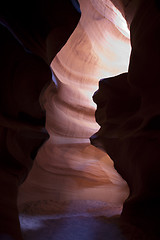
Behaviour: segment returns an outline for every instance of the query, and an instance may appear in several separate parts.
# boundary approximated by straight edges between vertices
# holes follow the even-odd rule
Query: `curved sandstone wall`
[[[129,32],[126,21],[123,16],[123,6],[119,2],[116,7],[110,0],[79,0],[80,4],[82,15],[78,25],[66,44],[53,60],[51,65],[55,78],[54,82],[47,88],[44,95],[47,120],[46,127],[50,135],[50,139],[46,142],[40,150],[35,161],[33,168],[27,180],[22,186],[20,190],[19,203],[48,199],[58,201],[83,199],[84,200],[90,200],[105,201],[120,207],[128,195],[128,188],[126,184],[113,167],[113,163],[107,154],[91,145],[89,139],[99,128],[98,124],[95,121],[95,112],[96,106],[91,97],[98,87],[98,83],[100,79],[117,75],[128,70],[129,59],[131,47],[130,46]]]

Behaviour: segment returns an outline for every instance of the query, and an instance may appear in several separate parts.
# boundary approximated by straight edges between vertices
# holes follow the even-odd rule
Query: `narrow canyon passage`
[[[89,1],[81,0],[80,4],[82,15],[78,25],[66,44],[50,64],[54,74],[54,82],[46,89],[43,99],[47,117],[46,124],[46,128],[50,135],[50,139],[46,142],[40,150],[37,156],[32,169],[27,179],[20,189],[19,196],[19,204],[23,209],[22,205],[44,200],[62,202],[77,200],[89,200],[107,202],[110,206],[121,207],[128,194],[128,188],[125,182],[114,169],[112,161],[107,154],[91,145],[89,139],[99,128],[94,115],[96,107],[92,99],[93,93],[97,90],[99,80],[105,77],[110,77],[127,71],[129,62],[130,48],[129,30],[126,22],[119,10],[109,1],[104,2],[91,0]]]
[[[105,239],[106,235],[110,235],[110,239],[123,239],[119,230],[116,224],[110,223],[105,220],[95,218],[101,216],[110,217],[121,213],[123,201],[127,198],[129,190],[127,185],[114,168],[113,163],[107,154],[91,145],[89,138],[100,128],[95,120],[95,114],[96,106],[91,97],[98,88],[99,80],[105,77],[110,77],[127,71],[128,67],[131,47],[130,46],[129,31],[125,20],[117,8],[110,2],[81,0],[80,3],[82,15],[78,25],[66,44],[57,55],[51,63],[51,67],[53,71],[53,81],[46,90],[43,97],[44,104],[46,111],[46,128],[50,135],[50,139],[42,146],[36,158],[32,169],[24,184],[20,187],[18,203],[19,203],[21,225],[24,239],[43,239],[47,237],[51,239],[89,239],[96,239],[98,232],[103,232],[98,236]],[[71,226],[74,226],[74,232]]]
[[[52,82],[43,92],[40,97],[40,101],[46,112],[46,128],[50,137],[39,150],[29,175],[19,190],[18,204],[22,231],[25,240],[48,238],[52,240],[63,239],[68,240],[72,239],[103,240],[108,236],[108,240],[121,240],[126,239],[120,231],[118,224],[113,217],[110,222],[110,218],[121,214],[123,204],[129,195],[129,204],[124,205],[122,216],[135,224],[136,220],[143,225],[143,217],[147,215],[145,206],[141,208],[143,201],[150,204],[159,197],[157,192],[159,181],[156,176],[159,167],[157,159],[158,153],[157,142],[159,138],[157,132],[159,117],[159,106],[158,90],[151,86],[151,95],[155,97],[150,98],[149,77],[153,80],[153,85],[159,86],[157,82],[157,74],[159,54],[155,51],[158,43],[155,32],[158,25],[159,11],[156,4],[146,1],[144,15],[141,7],[139,10],[139,1],[80,0],[81,18],[76,28],[65,45],[54,58],[50,65],[52,72]],[[54,51],[53,36],[49,35],[45,41],[48,59],[50,59],[50,52]],[[154,156],[154,166],[152,170],[152,181],[148,186],[151,166],[150,160],[151,148],[155,149]],[[99,83],[102,78],[101,85],[106,84],[106,90],[111,89],[111,104]],[[96,141],[92,138],[92,146],[89,139],[94,135],[100,143],[104,144],[103,148],[106,152],[96,148]],[[149,205],[149,212],[147,216],[151,216],[146,224],[150,225],[155,229],[150,222],[154,218],[153,209]],[[99,87],[103,94],[99,97],[99,91],[95,96],[93,101],[92,97]],[[126,178],[131,190],[129,191],[128,185],[118,173],[116,169]],[[148,51],[155,61],[155,69],[148,55]],[[120,102],[120,110],[115,103],[118,98]],[[102,103],[106,105],[106,111],[102,111]],[[130,62],[131,44],[134,45]],[[154,198],[151,185],[155,186],[153,192],[157,194]],[[151,29],[150,18],[155,27]],[[138,209],[143,209],[140,218]],[[144,26],[148,22],[148,33]],[[105,126],[112,126],[106,132]],[[130,22],[132,27],[130,42]],[[141,152],[139,146],[147,150]],[[106,153],[108,151],[114,162],[110,158]],[[101,132],[100,127],[95,120],[101,124]],[[100,237],[94,237],[100,232]],[[100,99],[107,100],[101,103]],[[132,22],[135,12],[136,16]],[[121,88],[120,79],[123,84]],[[129,72],[129,75],[122,74]],[[113,129],[117,124],[118,128]],[[114,77],[119,75],[124,77]],[[112,115],[112,105],[114,110]],[[154,122],[157,126],[153,127]]]
[[[0,240],[73,240],[160,240],[159,222],[160,208],[160,181],[159,177],[160,161],[160,96],[159,66],[160,52],[160,7],[159,0],[29,0],[25,4],[18,0],[12,1],[6,0],[1,2],[0,13],[0,79],[1,83],[0,94]]]
[[[51,66],[54,74],[53,81],[44,93],[43,99],[46,112],[46,128],[50,135],[50,139],[42,146],[36,158],[32,169],[24,184],[20,187],[18,200],[19,206],[22,231],[24,235],[24,239],[43,239],[47,237],[51,239],[94,239],[97,234],[93,229],[101,232],[101,240],[109,234],[111,239],[123,239],[117,226],[102,219],[95,219],[100,216],[110,217],[121,213],[123,201],[127,198],[129,192],[127,184],[120,176],[114,168],[113,163],[107,154],[91,145],[89,138],[100,128],[95,120],[95,114],[96,106],[91,97],[98,88],[99,80],[105,77],[110,77],[127,71],[128,67],[131,47],[130,46],[129,31],[125,20],[117,8],[109,1],[80,0],[80,3],[82,15],[78,25],[66,44],[52,61]],[[75,226],[73,231],[72,225]],[[50,232],[48,235],[46,231]]]

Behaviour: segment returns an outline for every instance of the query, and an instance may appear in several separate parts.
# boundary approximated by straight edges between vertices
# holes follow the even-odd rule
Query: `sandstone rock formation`
[[[139,227],[149,234],[148,239],[154,239],[154,237],[149,235],[155,234],[158,240],[160,236],[159,225],[159,205],[160,195],[158,190],[160,186],[159,173],[160,164],[159,159],[159,40],[160,36],[159,25],[160,11],[156,1],[142,1],[137,10],[130,25],[131,35],[131,41],[132,49],[128,73],[119,75],[115,77],[103,79],[99,85],[99,89],[94,96],[94,100],[97,104],[96,119],[102,128],[91,138],[92,143],[107,152],[114,162],[116,168],[120,174],[127,182],[129,186],[130,192],[129,196],[125,202],[123,208],[121,219]]]
[[[158,1],[118,0],[79,0],[82,18],[69,0],[47,1],[27,1],[24,12],[24,5],[17,0],[10,4],[6,0],[2,5],[0,11],[1,51],[1,87],[0,91],[1,151],[1,190],[2,194],[0,210],[5,220],[0,228],[1,232],[7,232],[19,240],[21,239],[16,202],[17,198],[17,187],[26,177],[35,157],[33,167],[27,179],[20,188],[18,201],[20,210],[27,204],[42,207],[43,203],[67,203],[78,200],[87,200],[107,202],[112,210],[112,215],[121,213],[122,205],[125,200],[121,217],[122,221],[136,225],[144,230],[149,229],[149,235],[153,231],[158,234],[159,198],[159,148],[159,54],[159,23],[160,13]],[[40,149],[41,143],[49,137],[44,128],[48,131],[50,137]],[[11,221],[16,224],[11,227]],[[7,192],[6,187],[11,190]],[[14,215],[10,214],[13,210]]]
[[[46,198],[58,201],[83,199],[107,201],[109,203],[116,206],[121,206],[128,193],[127,185],[117,173],[109,156],[92,146],[89,141],[90,136],[99,129],[95,121],[95,105],[92,99],[93,93],[97,90],[99,79],[109,76],[114,76],[122,72],[126,72],[128,68],[130,51],[129,32],[125,19],[119,11],[110,1],[87,1],[81,0],[80,3],[82,15],[79,24],[65,46],[52,61],[51,65],[55,78],[55,83],[52,83],[46,91],[43,99],[46,112],[46,128],[50,135],[50,138],[39,151],[32,170],[26,182],[21,189],[22,192],[20,196],[33,200],[41,198]],[[37,191],[37,195],[32,193]]]

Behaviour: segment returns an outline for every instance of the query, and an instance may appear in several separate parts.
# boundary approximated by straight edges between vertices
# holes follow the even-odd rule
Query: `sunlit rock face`
[[[91,145],[89,139],[99,128],[95,120],[95,112],[96,106],[92,99],[92,95],[98,88],[98,84],[99,80],[105,77],[111,77],[127,71],[129,62],[130,48],[129,30],[124,17],[123,5],[119,2],[117,6],[108,0],[104,1],[100,0],[80,0],[80,4],[82,15],[79,24],[64,47],[57,55],[51,63],[51,67],[54,73],[54,81],[46,90],[43,97],[43,104],[46,110],[46,127],[50,135],[50,139],[46,142],[40,150],[35,161],[33,168],[27,180],[22,186],[20,190],[19,203],[20,205],[25,202],[49,199],[57,201],[74,200],[78,199],[104,201],[116,206],[121,206],[128,195],[128,189],[127,185],[114,168],[113,163],[107,154]]]

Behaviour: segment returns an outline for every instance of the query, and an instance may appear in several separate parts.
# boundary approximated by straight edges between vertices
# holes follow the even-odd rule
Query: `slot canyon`
[[[0,185],[1,189],[0,212],[0,240],[7,240],[105,240],[160,240],[159,224],[160,198],[159,188],[160,184],[159,174],[160,164],[159,136],[160,104],[159,91],[160,87],[159,76],[160,5],[158,0],[56,0],[15,1],[11,3],[7,0],[1,5],[0,16],[1,47],[0,68],[1,79],[0,98],[0,145]]]

